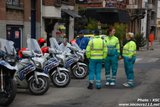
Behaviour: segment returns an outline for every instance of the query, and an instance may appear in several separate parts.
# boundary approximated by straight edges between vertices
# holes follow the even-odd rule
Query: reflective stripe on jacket
[[[128,44],[127,42],[123,48],[123,56],[131,58],[132,57],[136,55],[136,43],[133,41],[129,41]]]
[[[107,36],[105,39],[105,41],[107,45],[108,51],[108,55],[119,55],[120,53],[120,46],[118,38],[114,36]]]
[[[94,59],[105,59],[107,55],[107,50],[105,41],[102,40],[99,36],[95,36],[94,38],[90,40],[86,49],[86,54],[87,58]]]

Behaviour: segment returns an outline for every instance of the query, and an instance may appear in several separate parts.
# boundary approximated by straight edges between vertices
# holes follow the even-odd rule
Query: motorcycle
[[[70,76],[69,71],[63,67],[60,67],[60,62],[57,58],[46,53],[43,55],[41,50],[40,47],[35,39],[31,39],[29,40],[28,41],[28,49],[31,51],[33,51],[36,57],[33,58],[34,62],[37,64],[37,70],[41,72],[43,72],[48,75],[49,75],[50,79],[54,86],[55,85],[57,87],[65,87],[69,85],[71,77],[70,79]],[[51,51],[50,48],[49,51]]]
[[[48,91],[49,87],[49,79],[48,75],[47,75],[43,73],[38,72],[36,68],[36,64],[34,62],[33,57],[34,59],[34,54],[31,52],[27,50],[21,52],[22,54],[22,59],[18,60],[16,64],[18,70],[17,71],[15,75],[16,80],[17,84],[17,87],[20,88],[25,89],[29,89],[30,93],[34,95],[42,95]]]
[[[17,69],[17,68],[13,66],[15,62],[15,58],[13,52],[12,47],[9,46],[11,45],[7,45],[12,43],[4,39],[0,39],[0,106],[7,106],[12,103],[15,98],[16,94],[16,84],[14,79],[14,75]]]
[[[73,46],[72,47],[69,43],[66,45],[66,49],[65,50],[60,47],[57,42],[55,38],[51,37],[53,38],[50,38],[50,40],[51,48],[57,51],[57,54],[56,52],[54,53],[56,57],[60,60],[64,60],[62,64],[65,68],[69,69],[73,75],[76,79],[83,79],[87,76],[88,72],[88,68],[86,64],[80,61],[81,57],[83,60],[83,55],[79,53],[78,52],[77,48]],[[71,52],[72,51],[74,52]]]

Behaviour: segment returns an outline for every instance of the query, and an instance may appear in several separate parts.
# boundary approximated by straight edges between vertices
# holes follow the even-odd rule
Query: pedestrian
[[[136,58],[136,42],[135,44],[133,37],[134,39],[134,34],[130,32],[126,34],[127,43],[124,45],[123,50],[123,54],[122,54],[124,59],[124,63],[125,71],[127,78],[127,82],[123,84],[125,87],[134,87],[134,73],[133,69]]]
[[[109,27],[107,34],[108,32],[108,34],[105,39],[106,45],[107,43],[108,53],[107,58],[105,60],[105,68],[106,82],[106,86],[111,85],[111,86],[115,86],[116,84],[116,78],[118,66],[118,59],[120,55],[120,47],[118,38],[115,36],[114,37],[115,33],[115,29],[111,27],[110,29]],[[110,68],[112,68],[112,78],[110,72]]]
[[[150,46],[150,50],[154,50],[153,45],[154,39],[154,35],[152,30],[149,35],[149,40]]]
[[[76,42],[78,45],[82,50],[86,50],[87,44],[88,46],[89,38],[85,37],[84,36],[84,35],[82,31],[81,30],[78,34],[78,38],[77,38]],[[85,57],[84,60],[84,64],[85,62],[88,66],[89,61],[88,60],[86,57],[86,55],[83,57]]]
[[[81,49],[83,50],[84,49],[85,50],[88,44],[89,40],[89,38],[85,37],[84,36],[84,35],[82,31],[81,30],[78,34],[78,38],[77,38],[76,42]]]
[[[101,89],[101,72],[103,59],[105,59],[107,55],[107,50],[105,41],[101,39],[101,37],[99,35],[99,31],[96,31],[95,34],[96,34],[94,38],[90,40],[87,46],[86,51],[86,55],[88,59],[89,57],[89,82],[88,89],[93,89],[94,79],[94,74],[96,78],[96,87],[97,89]]]

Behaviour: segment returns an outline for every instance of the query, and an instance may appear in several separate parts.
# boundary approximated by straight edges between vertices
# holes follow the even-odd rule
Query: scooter
[[[53,38],[50,38],[50,45],[51,43],[50,47],[53,49],[58,51],[58,53],[54,52],[56,53],[54,53],[56,57],[60,60],[64,60],[63,66],[69,70],[70,72],[71,70],[71,72],[76,79],[84,79],[88,74],[88,68],[86,64],[82,62],[80,62],[81,56],[78,56],[80,55],[76,53],[77,51],[76,47],[70,46],[72,45],[67,45],[66,49],[67,48],[69,48],[65,50],[61,49],[61,48],[58,44],[55,38],[51,37]],[[69,52],[71,51],[67,51],[70,50],[74,52],[72,53]]]
[[[57,58],[46,53],[43,55],[39,45],[35,39],[29,39],[27,40],[28,48],[29,50],[35,52],[34,54],[38,56],[33,58],[34,62],[38,65],[37,68],[38,71],[43,72],[43,70],[45,74],[49,75],[50,78],[54,86],[55,85],[57,87],[65,87],[69,85],[71,77],[70,76],[69,72],[66,68],[58,66],[60,65],[60,61]],[[50,48],[49,51],[51,51]]]
[[[12,103],[16,95],[16,84],[14,79],[14,75],[17,69],[17,68],[13,66],[15,62],[15,58],[13,52],[12,47],[9,46],[9,41],[8,41],[4,39],[0,39],[0,106],[7,106]]]

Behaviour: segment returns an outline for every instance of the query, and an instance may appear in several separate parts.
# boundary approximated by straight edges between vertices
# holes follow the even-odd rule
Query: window
[[[7,7],[8,6],[22,7],[21,6],[21,0],[6,0]]]

